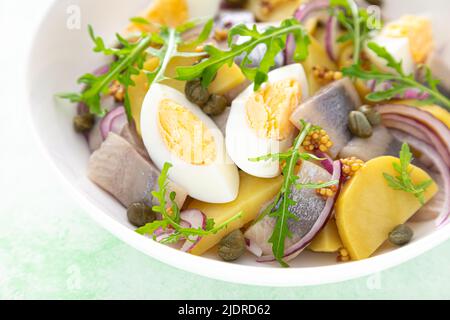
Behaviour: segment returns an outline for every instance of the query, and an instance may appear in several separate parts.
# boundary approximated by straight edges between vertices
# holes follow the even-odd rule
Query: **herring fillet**
[[[357,92],[350,79],[344,78],[325,87],[313,96],[300,105],[292,114],[290,119],[293,124],[301,130],[301,120],[303,120],[320,127],[327,131],[328,135],[332,137],[333,145],[330,149],[330,154],[334,159],[346,144],[352,139],[352,135],[348,128],[349,119],[349,113],[361,106],[361,101]]]
[[[157,204],[157,200],[152,197],[151,192],[157,189],[157,181],[160,173],[149,160],[144,159],[134,147],[123,138],[113,133],[110,133],[99,149],[93,153],[89,160],[88,167],[88,176],[90,180],[109,193],[122,203],[125,207],[129,207],[132,203],[145,201],[149,206]],[[181,188],[169,181],[167,198],[172,191],[176,192],[176,202],[181,209],[187,197],[187,193]]]
[[[356,157],[366,162],[377,157],[387,155],[398,156],[399,152],[400,152],[402,143],[391,134],[388,129],[380,125],[375,127],[372,136],[366,139],[355,137],[341,150],[339,157],[342,158]]]
[[[317,194],[315,190],[309,189],[297,189],[296,186],[292,186],[291,198],[298,203],[289,207],[290,211],[298,217],[298,221],[288,220],[289,229],[292,233],[292,238],[287,237],[285,241],[285,248],[288,248],[300,240],[310,231],[317,219],[324,209],[327,201]],[[276,219],[267,215],[260,221],[250,227],[245,233],[245,238],[249,240],[261,249],[263,255],[268,255],[272,254],[272,244],[268,242],[272,234]],[[331,175],[325,170],[319,166],[309,161],[303,161],[300,170],[298,174],[299,178],[297,183],[316,183],[319,181],[331,181]],[[294,259],[296,255],[291,255],[288,260]]]

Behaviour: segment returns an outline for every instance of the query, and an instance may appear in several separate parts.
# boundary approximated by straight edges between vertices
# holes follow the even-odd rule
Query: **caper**
[[[228,101],[224,96],[213,94],[208,101],[202,108],[205,113],[211,116],[216,116],[221,114],[224,112],[228,105]]]
[[[227,6],[234,8],[242,8],[247,4],[248,0],[226,0],[224,1]]]
[[[372,136],[373,130],[373,129],[370,123],[366,117],[362,112],[358,111],[352,111],[349,116],[349,128],[352,134],[357,137],[364,138],[368,138]]]
[[[245,239],[243,234],[239,229],[234,231],[225,237],[219,242],[218,255],[225,261],[234,261],[241,257],[245,252]]]
[[[371,5],[375,5],[381,7],[383,6],[383,0],[366,0],[367,3]]]
[[[127,211],[127,216],[130,223],[137,227],[141,227],[156,220],[156,213],[152,211],[150,207],[145,204],[141,202],[137,202],[130,205]]]
[[[207,89],[202,86],[201,80],[198,79],[187,82],[185,88],[185,94],[188,100],[193,103],[196,104],[201,107],[205,105],[208,101],[210,98],[210,94]]]
[[[379,112],[377,111],[372,107],[368,105],[365,105],[361,107],[357,110],[363,113],[372,126],[376,126],[380,124],[381,122],[381,116]]]
[[[95,123],[95,117],[94,115],[89,113],[84,113],[86,114],[79,115],[74,117],[73,123],[75,131],[79,133],[85,133],[90,131],[93,127]]]
[[[394,228],[392,232],[389,235],[389,241],[393,244],[398,246],[402,246],[408,244],[411,240],[413,236],[413,232],[411,228],[404,224],[403,224]]]

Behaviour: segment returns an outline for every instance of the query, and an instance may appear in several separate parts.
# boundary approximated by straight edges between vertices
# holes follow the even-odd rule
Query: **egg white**
[[[167,86],[153,83],[144,100],[141,113],[141,123],[142,137],[146,148],[151,158],[157,167],[161,170],[167,161],[173,165],[169,172],[169,179],[185,189],[191,197],[205,202],[214,203],[225,203],[230,202],[236,199],[239,187],[239,176],[237,168],[231,160],[226,152],[223,134],[211,119],[201,111],[199,107],[189,102],[183,94],[176,90]],[[169,99],[187,109],[203,122],[213,135],[216,146],[216,158],[211,164],[205,165],[194,165],[186,162],[178,157],[168,149],[160,134],[159,125],[159,107],[162,100]]]
[[[248,160],[269,154],[284,152],[288,150],[291,146],[295,135],[295,130],[290,136],[283,140],[279,141],[280,140],[259,137],[256,131],[252,128],[248,122],[246,111],[246,104],[249,98],[254,93],[254,85],[252,84],[233,101],[226,129],[226,144],[228,153],[232,159],[240,169],[249,174],[257,177],[266,178],[271,178],[281,175],[279,161],[263,161],[257,162]],[[269,84],[288,79],[295,79],[300,83],[302,92],[302,101],[308,98],[309,94],[309,88],[306,76],[302,65],[298,64],[294,64],[274,70],[270,72],[268,81],[263,87]]]

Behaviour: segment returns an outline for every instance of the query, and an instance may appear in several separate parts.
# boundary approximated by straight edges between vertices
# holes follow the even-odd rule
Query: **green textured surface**
[[[27,36],[26,27],[21,27],[10,40],[16,49],[0,53],[0,62],[7,77],[0,80],[0,96],[3,102],[0,125],[0,299],[46,298],[65,299],[165,299],[291,299],[314,298],[450,298],[450,241],[407,263],[374,276],[337,284],[303,288],[264,288],[231,284],[208,279],[175,269],[144,255],[123,243],[96,225],[71,197],[67,194],[34,144],[30,130],[24,121],[24,103],[20,72],[27,41],[19,41]],[[14,12],[20,5],[20,1],[0,1],[0,30],[5,30],[5,7]],[[20,24],[31,23],[36,17],[34,9],[30,7],[19,15],[10,17]]]

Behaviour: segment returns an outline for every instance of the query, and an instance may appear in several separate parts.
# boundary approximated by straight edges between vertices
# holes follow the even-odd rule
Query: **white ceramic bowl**
[[[282,269],[275,265],[257,264],[250,255],[235,263],[225,263],[217,260],[213,254],[203,257],[199,257],[180,252],[137,235],[127,221],[124,208],[110,196],[98,188],[86,178],[86,167],[89,155],[87,145],[83,138],[72,130],[73,105],[57,103],[53,94],[69,90],[76,90],[75,80],[84,72],[90,71],[102,64],[103,58],[91,51],[92,45],[85,28],[88,23],[94,26],[97,33],[111,40],[115,32],[126,25],[129,17],[133,17],[148,5],[148,0],[80,0],[75,2],[81,10],[81,30],[67,28],[68,15],[77,11],[77,7],[71,7],[72,1],[66,0],[58,0],[53,3],[36,32],[33,46],[30,55],[27,74],[30,116],[39,142],[48,158],[70,191],[99,224],[130,245],[150,256],[178,268],[209,277],[232,282],[257,285],[286,286],[314,285],[340,281],[371,274],[396,265],[421,254],[437,245],[450,237],[450,225],[439,230],[435,229],[433,223],[414,225],[416,237],[408,246],[392,251],[386,248],[382,249],[373,257],[363,261],[337,264],[334,255],[318,254],[307,252],[302,254],[294,261],[290,269]],[[450,2],[443,0],[431,0],[426,2],[419,0],[392,0],[387,2],[387,14],[390,18],[405,13],[415,13],[430,12],[437,21],[444,21],[443,12],[450,12]],[[445,24],[437,23],[437,30],[446,31]],[[437,33],[442,37],[445,32]],[[432,1],[434,9],[430,9]],[[203,0],[190,0],[200,2]]]

